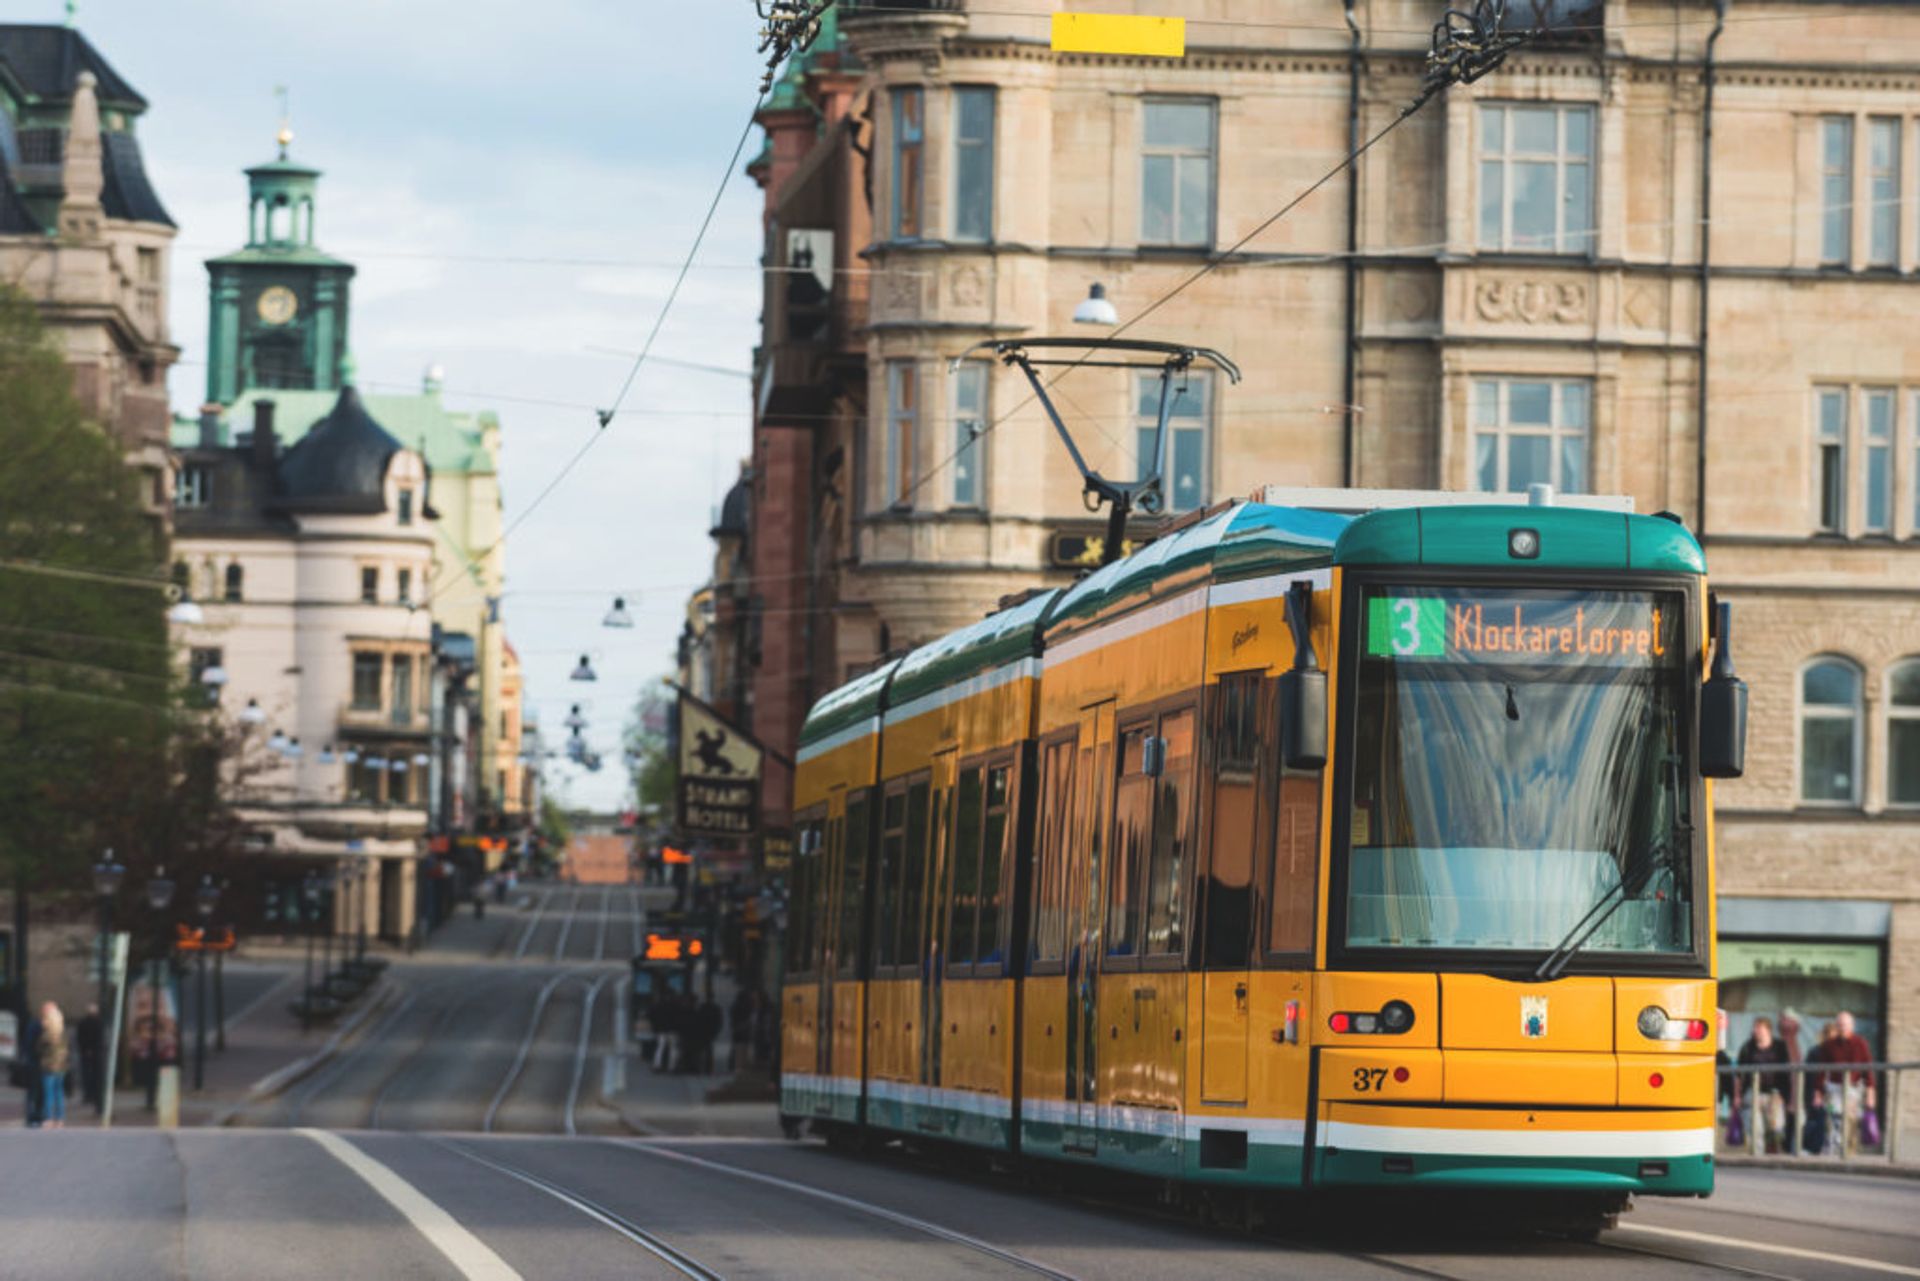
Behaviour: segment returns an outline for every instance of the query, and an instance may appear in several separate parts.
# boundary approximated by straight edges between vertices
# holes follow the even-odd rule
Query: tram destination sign
[[[1630,667],[1667,664],[1677,659],[1680,643],[1678,602],[1672,597],[1650,593],[1526,594],[1453,590],[1398,593],[1389,589],[1369,596],[1366,603],[1365,654],[1373,658],[1445,662]]]

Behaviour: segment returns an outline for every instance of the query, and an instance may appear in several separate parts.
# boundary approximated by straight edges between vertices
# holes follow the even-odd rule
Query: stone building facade
[[[157,524],[164,525],[170,493],[168,371],[180,354],[167,329],[169,260],[176,227],[146,175],[135,126],[149,104],[78,30],[56,25],[0,23],[0,278],[35,300],[47,328],[64,346],[81,404],[92,418],[114,435],[146,482],[144,490]]]
[[[949,362],[983,339],[1073,333],[1072,312],[1098,282],[1134,336],[1218,347],[1245,369],[1241,385],[1196,379],[1177,408],[1168,478],[1176,512],[1277,485],[1517,490],[1536,480],[1678,513],[1706,545],[1716,589],[1736,606],[1736,656],[1754,694],[1750,773],[1719,789],[1724,996],[1739,1036],[1754,1015],[1791,1004],[1812,1018],[1851,1005],[1890,1058],[1920,1057],[1920,343],[1920,9],[1829,3],[1549,3],[1539,9],[1558,29],[1398,122],[1418,92],[1434,6],[1395,1],[1219,0],[1106,6],[1189,18],[1184,59],[1052,53],[1044,0],[848,3],[763,113],[769,303],[759,368],[754,465],[755,733],[789,752],[806,704],[874,660],[976,619],[1004,593],[1069,579],[1089,521],[1075,474],[1015,370]],[[1145,422],[1139,382],[1124,370],[1086,369],[1059,383],[1061,407],[1094,468],[1130,475]],[[1364,157],[1243,246],[1240,239],[1389,125]],[[792,295],[796,253],[833,262],[827,300]]]

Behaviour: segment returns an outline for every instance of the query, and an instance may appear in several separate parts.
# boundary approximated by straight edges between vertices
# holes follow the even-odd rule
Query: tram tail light
[[[1378,1012],[1335,1012],[1329,1016],[1328,1025],[1332,1032],[1344,1034],[1402,1034],[1412,1029],[1415,1019],[1413,1008],[1403,1000],[1388,1001]]]
[[[1670,1017],[1664,1009],[1658,1006],[1647,1006],[1637,1016],[1637,1026],[1642,1035],[1652,1040],[1675,1041],[1704,1041],[1710,1029],[1707,1021],[1700,1019],[1675,1019]]]

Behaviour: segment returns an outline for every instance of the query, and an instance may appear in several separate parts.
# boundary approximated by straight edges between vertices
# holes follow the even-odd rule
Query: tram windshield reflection
[[[1691,953],[1693,852],[1682,594],[1439,588],[1370,588],[1362,609],[1347,873],[1346,943],[1354,947],[1538,952],[1553,948],[1626,879],[1629,894],[1586,943],[1588,953]]]

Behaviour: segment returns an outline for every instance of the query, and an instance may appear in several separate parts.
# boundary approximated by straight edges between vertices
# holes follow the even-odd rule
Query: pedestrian
[[[104,1109],[104,1084],[106,1077],[104,1058],[104,1027],[98,1003],[89,1003],[85,1014],[76,1026],[75,1044],[79,1056],[80,1080],[84,1100],[98,1112]]]
[[[759,993],[757,988],[743,987],[737,991],[728,1009],[728,1027],[732,1049],[730,1067],[736,1073],[748,1066],[749,1060],[755,1004]]]
[[[1828,1074],[1829,1108],[1840,1113],[1844,1126],[1843,1154],[1856,1150],[1859,1145],[1863,1119],[1876,1105],[1875,1081],[1871,1074],[1863,1071],[1842,1071]],[[1871,1045],[1856,1031],[1854,1017],[1849,1010],[1837,1012],[1834,1020],[1835,1034],[1824,1061],[1836,1064],[1866,1064],[1874,1061]]]
[[[1791,1154],[1800,1152],[1801,1118],[1804,1110],[1803,1101],[1808,1095],[1807,1073],[1793,1071],[1789,1076],[1788,1087],[1785,1094],[1785,1127],[1783,1135],[1784,1150]],[[1787,1050],[1787,1062],[1791,1065],[1804,1064],[1804,1052],[1800,1035],[1802,1020],[1798,1012],[1790,1006],[1780,1012],[1776,1040]]]
[[[1830,1091],[1827,1086],[1825,1072],[1811,1071],[1807,1074],[1806,1115],[1804,1119],[1802,1150],[1809,1154],[1820,1155],[1826,1151],[1832,1130],[1829,1112]],[[1807,1052],[1806,1061],[1812,1065],[1825,1064],[1831,1060],[1832,1044],[1837,1034],[1837,1027],[1832,1021],[1822,1025],[1817,1043]]]
[[[682,996],[670,990],[662,996],[655,1012],[650,1019],[656,1033],[656,1051],[653,1065],[655,1070],[664,1073],[671,1073],[677,1070],[681,1056],[680,1045],[682,1030]]]
[[[1779,1072],[1743,1072],[1735,1078],[1735,1107],[1740,1108],[1744,1089],[1755,1088],[1759,1122],[1764,1134],[1765,1151],[1771,1154],[1782,1151],[1786,1108],[1783,1095],[1788,1085],[1788,1074]],[[1755,1020],[1750,1037],[1739,1052],[1737,1063],[1744,1069],[1787,1063],[1787,1048],[1774,1038],[1772,1021],[1763,1016]]]
[[[721,1007],[709,992],[694,1012],[693,1023],[696,1050],[690,1070],[703,1075],[712,1075],[715,1071],[714,1048],[724,1023],[724,1017]]]
[[[21,1035],[18,1051],[19,1083],[25,1094],[25,1123],[28,1128],[40,1128],[44,1120],[42,1078],[39,1051],[45,1032],[42,1018],[30,1015]]]
[[[40,1070],[41,1124],[46,1128],[65,1128],[66,1077],[70,1060],[67,1031],[61,1009],[53,1002],[48,1000],[42,1007],[40,1017],[41,1031],[36,1048],[36,1058]]]

